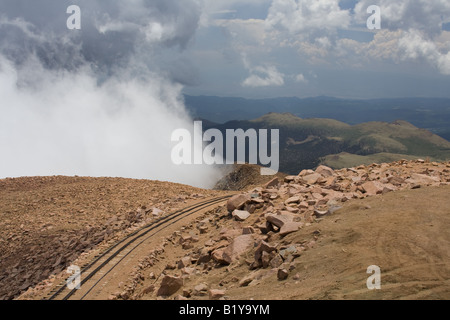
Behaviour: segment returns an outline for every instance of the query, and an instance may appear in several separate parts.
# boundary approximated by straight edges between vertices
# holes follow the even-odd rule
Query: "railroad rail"
[[[111,261],[122,253],[123,255],[118,261],[114,262],[110,268],[94,283],[89,285],[88,290],[81,298],[82,301],[99,283],[103,278],[107,275],[131,253],[143,243],[157,233],[170,226],[170,223],[174,223],[187,217],[199,211],[207,208],[213,205],[218,204],[230,198],[232,195],[225,196],[208,199],[203,201],[178,210],[166,216],[160,218],[128,235],[101,253],[94,257],[92,261],[81,268],[82,279],[80,285],[85,287],[90,280],[108,265]],[[50,292],[44,300],[68,300],[78,291],[76,288],[71,290],[66,286],[67,282],[70,277]],[[150,232],[161,227],[163,227],[156,232],[149,235]]]

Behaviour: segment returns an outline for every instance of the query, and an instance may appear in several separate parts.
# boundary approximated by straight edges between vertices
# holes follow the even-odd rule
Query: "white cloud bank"
[[[265,67],[259,66],[252,69],[251,72],[252,73],[248,78],[243,81],[242,86],[246,87],[250,87],[254,88],[259,87],[276,86],[280,86],[284,85],[284,74],[278,71],[275,66],[269,66]]]
[[[176,86],[156,74],[144,80],[119,81],[111,78],[99,87],[95,77],[87,69],[75,74],[45,70],[35,63],[32,72],[38,72],[41,80],[39,84],[23,87],[18,86],[19,73],[11,63],[2,59],[0,65],[0,94],[2,101],[0,108],[0,148],[0,177],[52,175],[110,176],[115,177],[144,178],[182,183],[202,187],[211,187],[219,177],[213,166],[177,166],[172,164],[170,156],[173,145],[170,140],[172,132],[179,128],[192,128],[192,122],[185,111],[183,103],[180,99],[180,86]],[[19,71],[24,77],[32,69]]]
[[[193,129],[193,122],[186,112],[181,95],[182,86],[176,83],[161,66],[167,50],[186,47],[195,32],[200,16],[195,0],[180,3],[174,0],[144,0],[126,4],[122,1],[112,1],[101,7],[102,1],[82,1],[83,12],[82,29],[75,32],[55,27],[54,10],[60,12],[64,23],[64,4],[55,9],[52,2],[47,9],[31,2],[17,0],[0,3],[3,13],[0,22],[0,148],[0,178],[21,176],[56,175],[105,176],[150,179],[182,183],[200,187],[212,187],[221,175],[214,166],[177,166],[171,162],[171,150],[176,145],[171,142],[172,131],[180,128]],[[109,12],[95,11],[96,5]],[[14,12],[18,12],[24,16],[16,17]],[[16,10],[21,6],[28,10]],[[102,12],[97,17],[94,12]]]
[[[269,10],[266,21],[268,28],[283,28],[289,31],[290,33],[311,32],[315,30],[321,30],[334,31],[338,28],[346,28],[350,24],[351,18],[349,11],[340,9],[339,4],[339,0],[273,0],[272,4]]]

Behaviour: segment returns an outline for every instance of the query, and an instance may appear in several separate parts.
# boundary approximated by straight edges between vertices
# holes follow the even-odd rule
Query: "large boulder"
[[[226,293],[226,291],[224,290],[215,289],[211,289],[210,291],[209,289],[209,299],[212,300],[218,300],[223,297]]]
[[[166,275],[162,280],[161,285],[157,293],[158,296],[169,296],[177,292],[183,285],[183,279],[180,277],[178,277]]]
[[[316,173],[320,174],[325,178],[333,176],[334,172],[334,170],[326,166],[322,165],[320,165],[315,171]]]
[[[405,180],[408,182],[413,184],[422,185],[428,185],[433,184],[440,183],[440,179],[439,177],[422,174],[412,173],[409,179]]]
[[[300,203],[302,199],[298,196],[294,196],[290,198],[288,198],[285,202],[285,204],[288,205],[294,203]]]
[[[279,228],[280,228],[280,235],[283,236],[295,232],[299,230],[299,228],[303,226],[303,223],[294,220],[298,217],[293,214],[289,213],[285,213],[281,214],[277,214],[267,215],[266,220],[275,226]]]
[[[371,181],[364,183],[362,186],[363,189],[367,195],[372,196],[383,193],[384,186],[383,184],[376,181]]]
[[[284,236],[294,232],[297,232],[303,225],[303,223],[299,222],[295,222],[291,221],[293,222],[288,222],[283,225],[283,227],[281,227],[279,234],[282,236]]]
[[[251,200],[251,198],[249,195],[245,194],[241,194],[231,197],[227,202],[227,208],[229,212],[232,212],[237,209],[241,209],[247,202]]]
[[[256,249],[255,254],[255,260],[252,266],[253,269],[263,266],[264,268],[267,267],[270,261],[270,253],[276,252],[277,250],[276,246],[273,246],[268,243],[262,240]]]
[[[305,183],[309,185],[312,185],[317,183],[322,177],[322,175],[318,173],[313,173],[301,177],[301,180]]]
[[[233,217],[238,221],[244,221],[248,218],[250,217],[250,213],[247,211],[238,210],[234,210],[232,214]]]
[[[254,239],[252,234],[247,234],[245,235],[241,235],[235,238],[231,244],[227,247],[216,250],[212,253],[212,258],[217,262],[224,265],[228,265],[232,263],[238,259],[241,255],[252,247],[254,243]]]

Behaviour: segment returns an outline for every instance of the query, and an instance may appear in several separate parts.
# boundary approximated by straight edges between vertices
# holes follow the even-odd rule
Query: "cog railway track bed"
[[[79,288],[69,289],[67,283],[70,277],[61,283],[46,296],[43,300],[50,300],[89,299],[89,296],[92,292],[99,284],[103,280],[119,265],[125,262],[132,252],[133,252],[148,240],[160,232],[173,224],[194,214],[200,211],[218,204],[230,198],[233,195],[229,195],[205,200],[176,211],[153,222],[130,234],[101,253],[94,257],[92,261],[81,268],[81,279]]]

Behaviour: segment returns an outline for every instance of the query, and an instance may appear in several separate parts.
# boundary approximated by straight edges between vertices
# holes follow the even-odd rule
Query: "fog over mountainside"
[[[78,1],[83,13],[81,30],[66,29],[66,10],[71,1],[5,1],[0,2],[0,132],[0,177],[52,175],[116,176],[134,178],[144,178],[183,183],[210,188],[219,177],[213,166],[181,167],[171,163],[171,133],[178,128],[192,128],[192,122],[185,110],[181,94],[183,70],[179,71],[174,63],[191,40],[197,29],[201,13],[197,1],[145,1],[133,2],[133,6],[121,1]]]

